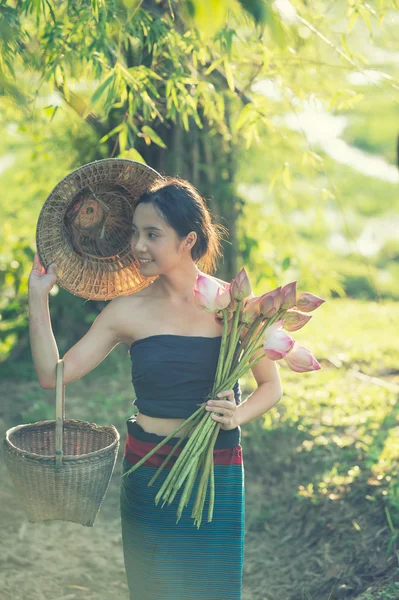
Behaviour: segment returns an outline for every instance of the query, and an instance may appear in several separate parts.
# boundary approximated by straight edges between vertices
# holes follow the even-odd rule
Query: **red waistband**
[[[158,444],[151,442],[146,442],[138,440],[128,433],[127,436],[124,449],[124,457],[132,464],[136,464]],[[214,449],[213,453],[215,465],[242,465],[242,447],[240,444],[232,448],[218,449]],[[145,461],[144,466],[160,467],[166,456],[172,451],[173,445],[165,444],[159,448],[155,454]],[[182,447],[178,447],[174,452],[171,458],[165,466],[164,469],[171,469],[176,459],[182,451]]]

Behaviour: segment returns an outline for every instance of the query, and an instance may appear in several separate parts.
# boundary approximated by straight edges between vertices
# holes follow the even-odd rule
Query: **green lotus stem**
[[[223,327],[223,332],[221,344],[218,361],[214,385],[217,385],[219,381],[222,376],[224,366],[225,352],[226,345],[228,341],[228,320],[227,311],[223,309],[223,318],[224,322]]]
[[[194,523],[199,528],[202,518],[201,519],[202,513],[202,508],[205,497],[206,497],[208,481],[209,461],[206,460],[204,464],[202,473],[203,477],[203,482],[201,486],[198,490],[196,501],[196,505],[192,513],[191,517],[194,518]]]
[[[204,410],[203,406],[202,406],[196,411],[178,427],[169,435],[163,440],[154,448],[137,463],[131,467],[128,471],[123,474],[122,477],[126,476],[134,471],[140,466],[149,458],[161,447],[168,441],[189,422],[195,419],[200,412]]]
[[[202,516],[203,508],[205,501],[209,478],[209,474],[210,470],[213,466],[213,451],[216,439],[218,435],[219,431],[220,425],[218,424],[213,431],[211,440],[207,449],[204,468],[199,484],[199,492],[197,495],[196,503],[194,507],[193,512],[196,517],[200,516],[202,521]]]
[[[204,469],[202,473],[199,485],[200,492],[199,496],[199,500],[194,507],[193,513],[194,513],[197,526],[199,528],[202,520],[202,516],[203,508],[205,502],[208,484],[209,478],[209,472],[211,467],[213,463],[213,449],[211,446],[208,450],[205,461]]]
[[[188,506],[189,501],[194,484],[197,476],[199,472],[203,470],[205,464],[206,456],[207,456],[206,452],[204,452],[200,455],[196,469],[195,476],[194,476],[192,481],[191,481],[186,484],[187,491],[187,493],[185,488],[184,492],[186,496],[185,505],[186,506]],[[196,500],[200,491],[199,485],[197,488],[197,491]]]
[[[187,506],[190,498],[191,493],[195,480],[197,473],[198,464],[201,458],[199,455],[195,461],[192,469],[188,478],[180,499],[177,511],[177,519],[176,524],[178,523],[181,517],[183,509]]]
[[[240,345],[237,345],[232,361],[232,366],[233,370],[235,368],[240,354],[245,346],[246,341],[248,333],[247,331],[247,333]],[[238,344],[238,340],[240,340],[241,334],[241,332],[245,326],[246,325],[242,322],[238,329],[237,344]]]
[[[210,481],[210,496],[208,512],[208,522],[211,522],[213,517],[214,502],[215,496],[215,488],[214,469],[214,465],[211,466]]]
[[[228,374],[228,379],[224,380],[225,387],[231,387],[250,367],[248,361],[255,352],[263,347],[263,344],[258,347],[256,346],[261,338],[266,328],[281,318],[281,315],[285,313],[285,309],[277,312],[274,316],[269,319],[260,330],[258,334],[244,350],[243,355],[240,362],[238,363],[237,367]],[[226,386],[226,382],[230,382],[228,386]]]
[[[215,493],[214,467],[214,461],[212,460],[210,472],[210,497],[208,511],[208,522],[212,521],[214,505]],[[220,423],[218,423],[217,428],[217,432],[216,436],[212,439],[211,443],[212,449],[212,456],[213,454],[213,450],[219,431],[220,427]]]
[[[186,497],[185,502],[185,506],[189,506],[188,505],[197,475],[200,469],[202,469],[206,457],[206,453],[202,453],[198,458],[198,462],[196,466],[195,470],[192,471],[190,475],[190,480],[191,481],[187,480],[185,488],[184,493]],[[192,476],[194,472],[194,476],[192,478]]]
[[[189,435],[196,425],[195,424],[190,428],[192,429],[188,429],[186,433],[181,436],[178,441],[172,449],[154,475],[150,481],[148,482],[147,487],[151,486],[162,471],[170,459],[173,455],[175,451],[179,446]]]
[[[263,359],[265,355],[263,354],[262,354],[255,359],[243,366],[241,370],[237,370],[233,377],[230,375],[228,380],[226,380],[225,385],[226,389],[232,386],[235,381],[241,377],[258,362]],[[256,351],[262,348],[264,346],[259,346],[254,350]]]
[[[194,518],[200,504],[204,489],[204,485],[206,477],[206,471],[208,460],[209,452],[209,448],[203,455],[203,460],[201,466],[201,475],[198,486],[196,498],[194,504],[192,511],[191,517]]]
[[[229,372],[233,355],[236,349],[237,341],[237,327],[239,319],[242,301],[240,299],[237,303],[237,308],[234,314],[233,321],[231,329],[229,336],[229,346],[227,356],[224,362],[222,375],[223,379]]]
[[[198,436],[200,436],[202,432],[202,427],[196,427],[193,434],[189,439],[167,477],[159,490],[155,499],[155,503],[158,504],[159,500],[164,492],[165,490],[164,499],[165,501],[170,494],[172,490],[171,486],[176,480],[180,473],[180,471],[184,464],[186,456],[190,452],[195,448]],[[205,419],[209,418],[211,414],[207,413]],[[208,426],[205,422],[204,427]]]
[[[199,438],[198,445],[201,445],[192,454],[186,465],[182,470],[175,484],[176,490],[180,488],[190,471],[192,467],[192,462],[196,460],[197,456],[201,454],[206,447],[211,437],[213,432],[211,426],[207,431],[204,426],[204,430],[205,430]]]
[[[153,484],[153,483],[165,466],[170,458],[173,454],[175,450],[190,434],[198,424],[199,423],[194,423],[194,424],[179,440],[168,455],[151,480],[147,485],[147,487]],[[173,469],[175,465],[173,465],[172,469]]]
[[[166,501],[171,491],[171,486],[175,481],[179,475],[181,469],[184,465],[187,452],[185,452],[188,445],[192,446],[195,440],[192,439],[199,433],[196,429],[193,435],[191,436],[186,445],[183,449],[169,473],[167,477],[161,486],[155,498],[155,504],[157,505],[161,498]]]
[[[207,445],[212,434],[212,428],[208,428],[208,430],[199,447],[196,451],[192,452],[183,466],[180,470],[177,478],[175,479],[173,484],[171,483],[169,488],[165,491],[164,498],[165,498],[167,494],[169,504],[172,502],[178,490],[180,489],[184,482],[190,474],[193,468],[193,466],[197,458],[200,457]]]

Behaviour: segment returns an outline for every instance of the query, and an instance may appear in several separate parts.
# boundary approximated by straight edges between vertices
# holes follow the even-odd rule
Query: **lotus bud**
[[[298,294],[296,303],[296,307],[302,311],[307,313],[312,311],[319,307],[319,306],[326,301],[308,292],[302,292]]]
[[[287,310],[284,316],[284,324],[283,326],[286,331],[295,331],[303,327],[312,317],[311,315],[308,315],[297,310]]]
[[[281,292],[282,300],[280,308],[286,310],[292,308],[296,305],[296,282],[294,281],[282,287]]]
[[[294,339],[286,333],[282,326],[284,319],[280,319],[265,330],[265,336],[263,345],[267,358],[274,360],[278,360],[284,358],[292,349],[295,343]]]
[[[284,358],[290,369],[296,372],[308,372],[321,369],[321,366],[316,359],[307,348],[301,345],[296,343],[293,349]]]
[[[227,287],[230,293],[230,302],[226,309],[229,313],[234,313],[236,310],[238,306],[238,303],[236,299],[232,297],[231,291],[232,285],[234,281],[234,278]]]
[[[243,307],[242,315],[241,319],[243,323],[249,327],[253,324],[256,318],[260,316],[259,301],[259,297],[255,297],[246,301]]]
[[[266,318],[270,318],[276,314],[280,307],[281,301],[281,286],[263,295],[259,299],[259,307],[260,313]]]
[[[247,273],[244,266],[238,274],[232,281],[230,290],[233,298],[238,301],[242,301],[250,295],[252,291],[251,284]]]
[[[224,310],[230,305],[231,297],[229,286],[220,286],[218,290],[217,291],[215,302],[216,306],[217,306],[218,310]]]

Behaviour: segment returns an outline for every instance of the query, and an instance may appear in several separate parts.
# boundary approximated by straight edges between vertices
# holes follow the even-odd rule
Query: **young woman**
[[[128,419],[122,473],[127,471],[196,410],[213,386],[223,327],[212,314],[199,310],[194,303],[193,290],[197,274],[203,272],[210,275],[220,254],[220,226],[214,224],[203,198],[189,182],[178,178],[167,178],[138,199],[133,215],[131,248],[144,277],[157,277],[142,291],[110,301],[83,338],[64,355],[65,384],[80,378],[100,364],[117,344],[124,343],[129,346],[138,415]],[[151,487],[146,485],[178,439],[173,438],[133,473],[121,479],[120,498],[123,548],[130,600],[241,600],[244,555],[245,495],[240,426],[267,412],[283,395],[276,364],[265,357],[256,364],[252,371],[259,387],[242,403],[238,380],[232,390],[226,390],[207,407],[221,427],[214,449],[215,503],[212,523],[207,523],[208,496],[204,508],[204,518],[199,529],[193,525],[191,513],[198,482],[194,486],[190,501],[178,523],[175,518],[180,493],[170,505],[155,505],[154,499],[169,471],[166,467]],[[49,317],[48,294],[56,281],[56,265],[51,265],[46,273],[36,254],[29,281],[30,337],[33,359],[40,385],[44,388],[55,388],[55,365],[59,357]]]

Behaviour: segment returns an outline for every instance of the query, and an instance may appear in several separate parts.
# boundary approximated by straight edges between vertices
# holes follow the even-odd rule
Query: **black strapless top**
[[[137,396],[135,403],[140,413],[153,417],[164,418],[187,418],[193,414],[211,391],[215,377],[222,336],[215,337],[189,336],[170,334],[156,334],[137,340],[130,345],[130,354],[132,362],[132,382]],[[241,388],[238,380],[234,386],[236,404],[241,403]]]

